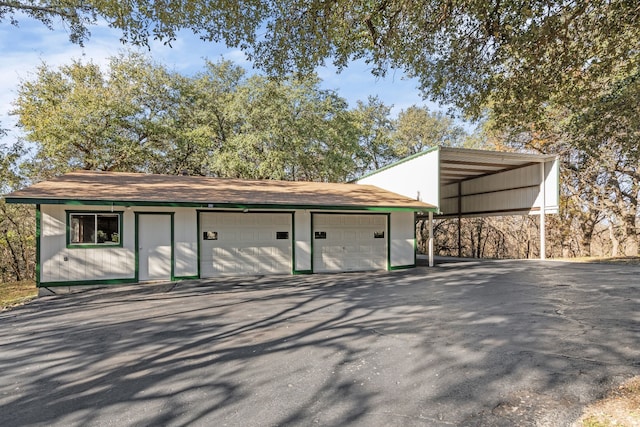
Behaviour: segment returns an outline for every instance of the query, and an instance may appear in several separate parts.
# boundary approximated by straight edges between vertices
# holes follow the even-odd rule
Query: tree
[[[358,101],[355,110],[353,111],[354,119],[358,126],[359,144],[359,151],[357,155],[357,166],[359,175],[378,169],[396,160],[396,151],[393,143],[394,121],[391,116],[391,107],[387,106],[377,97],[370,96],[365,104],[363,101]]]
[[[345,100],[337,96],[334,92],[320,89],[318,77],[312,76],[300,79],[293,77],[283,81],[255,75],[249,78],[245,84],[239,87],[233,102],[233,114],[231,120],[235,127],[224,145],[212,157],[211,171],[216,175],[242,178],[320,181],[344,181],[353,171],[353,158],[356,148],[356,132]]]
[[[26,131],[26,140],[36,144],[37,152],[33,160],[32,177],[37,180],[65,172],[71,169],[85,169],[111,171],[138,171],[147,170],[165,150],[165,146],[171,135],[169,121],[175,115],[173,110],[176,104],[176,77],[143,56],[131,54],[112,58],[107,72],[103,72],[98,65],[92,63],[84,64],[78,61],[54,71],[45,65],[40,66],[35,80],[22,82],[13,113],[19,116],[18,125]]]
[[[1,0],[0,5],[0,22],[8,19],[10,23],[17,26],[24,15],[39,21],[50,29],[54,29],[54,22],[60,22],[61,26],[68,28],[70,41],[81,45],[90,38],[90,26],[104,20],[110,27],[122,30],[122,41],[148,46],[151,39],[163,40],[166,44],[176,39],[176,34],[180,29],[189,28],[206,40],[223,40],[234,46],[255,42],[257,29],[268,10],[268,5],[258,1],[231,1],[225,0],[216,2],[179,0],[173,1],[136,0],[124,2],[117,0],[98,0],[88,3],[81,0],[43,0],[36,2],[25,0]]]
[[[226,149],[230,139],[240,126],[234,110],[235,100],[241,87],[247,84],[246,74],[245,70],[229,61],[222,61],[215,63],[207,61],[203,71],[190,78],[182,76],[180,80],[180,96],[177,102],[175,115],[168,126],[171,131],[171,139],[161,160],[152,168],[152,172],[176,174],[185,172],[194,175],[208,175],[220,173],[214,166],[217,155]]]
[[[419,107],[414,105],[400,112],[397,119],[396,130],[394,134],[394,143],[397,145],[396,152],[397,157],[403,157],[415,154],[431,147],[438,146],[461,146],[466,133],[461,127],[455,124],[452,118],[446,116],[440,112],[432,112],[426,107]]]
[[[638,254],[638,228],[640,185],[638,146],[640,142],[640,135],[637,128],[638,120],[634,115],[640,112],[630,93],[637,92],[637,87],[632,79],[611,93],[606,82],[592,82],[592,86],[605,92],[595,92],[589,101],[585,99],[570,107],[552,103],[547,106],[536,122],[509,127],[500,120],[500,114],[490,117],[485,129],[491,140],[513,149],[525,149],[550,154],[558,154],[560,159],[561,209],[560,216],[562,220],[555,223],[555,238],[563,254],[584,256],[606,254],[602,244],[597,248],[592,245],[598,234],[607,229],[611,243],[609,255],[618,255],[618,247],[624,255],[634,256]]]
[[[628,0],[529,0],[525,2],[512,0],[423,1],[418,4],[400,0],[374,2],[366,0],[306,0],[182,1],[162,2],[147,0],[122,1],[100,0],[90,4],[76,0],[47,0],[37,3],[16,0],[0,2],[0,18],[15,23],[22,12],[50,26],[58,19],[69,28],[72,41],[83,42],[89,35],[88,27],[100,19],[123,32],[123,41],[146,45],[152,37],[170,43],[181,28],[189,28],[205,40],[224,41],[228,46],[241,47],[259,67],[283,76],[294,70],[307,74],[330,59],[339,68],[346,67],[352,60],[362,59],[371,65],[374,73],[380,76],[390,69],[403,69],[408,75],[418,77],[422,91],[434,100],[454,105],[473,117],[480,117],[488,104],[501,111],[505,119],[536,118],[548,101],[563,97],[566,103],[588,95],[588,82],[601,77],[615,81],[617,76],[624,79],[640,60],[640,3]]]
[[[73,169],[167,173],[180,173],[243,178],[337,181],[353,178],[357,153],[357,126],[345,100],[328,90],[321,89],[318,76],[292,77],[283,80],[257,75],[247,78],[243,69],[229,62],[207,63],[204,71],[192,77],[176,75],[136,54],[111,58],[108,69],[102,70],[97,65],[77,62],[53,70],[43,65],[33,81],[23,82],[18,92],[15,111],[26,134],[25,139],[35,145],[35,155],[24,171],[35,181]]]
[[[35,271],[35,231],[34,210],[32,206],[18,205],[7,205],[4,199],[0,199],[0,282],[17,281],[32,279]],[[24,178],[18,173],[17,166],[25,151],[19,142],[10,148],[0,145],[0,194],[4,194],[17,189],[24,184]]]

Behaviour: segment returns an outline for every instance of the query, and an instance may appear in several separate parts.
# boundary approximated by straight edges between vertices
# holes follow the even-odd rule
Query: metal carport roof
[[[370,184],[437,206],[436,217],[463,217],[518,214],[538,214],[544,204],[544,213],[557,213],[558,205],[558,162],[556,156],[524,153],[501,152],[471,149],[446,147],[435,147],[429,150],[411,156],[373,172],[356,181],[361,184]]]
[[[551,155],[490,151],[438,146],[406,158],[359,178],[358,183],[374,185],[436,206],[436,212],[427,214],[429,218],[453,218],[524,214],[540,215],[541,251],[544,258],[545,214],[557,213],[559,204],[559,169],[557,156]]]

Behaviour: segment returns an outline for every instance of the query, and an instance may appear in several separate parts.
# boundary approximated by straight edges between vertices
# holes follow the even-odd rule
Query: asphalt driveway
[[[474,426],[569,425],[578,417],[583,406],[628,377],[640,374],[640,267],[529,261],[447,263],[437,267],[391,272],[228,279],[94,290],[68,296],[42,298],[28,305],[0,315],[0,420],[3,425],[115,426],[136,425],[196,426],[351,425],[361,426],[462,425]]]

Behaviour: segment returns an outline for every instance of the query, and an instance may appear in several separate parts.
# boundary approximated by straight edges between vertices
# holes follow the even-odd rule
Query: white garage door
[[[379,270],[387,268],[387,239],[386,226],[387,216],[375,214],[367,215],[313,214],[313,272],[329,272]]]
[[[292,235],[291,214],[273,213],[224,213],[202,212],[200,216],[200,274],[203,278],[230,275],[291,273],[292,245]]]

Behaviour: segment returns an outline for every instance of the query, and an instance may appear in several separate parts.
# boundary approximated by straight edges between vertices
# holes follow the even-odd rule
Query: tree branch
[[[51,7],[39,6],[26,4],[19,2],[14,2],[0,1],[0,7],[5,7],[11,9],[24,11],[34,13],[40,13],[54,15],[73,20],[79,18],[79,16],[75,9],[69,9],[75,12],[67,12],[64,10]]]

